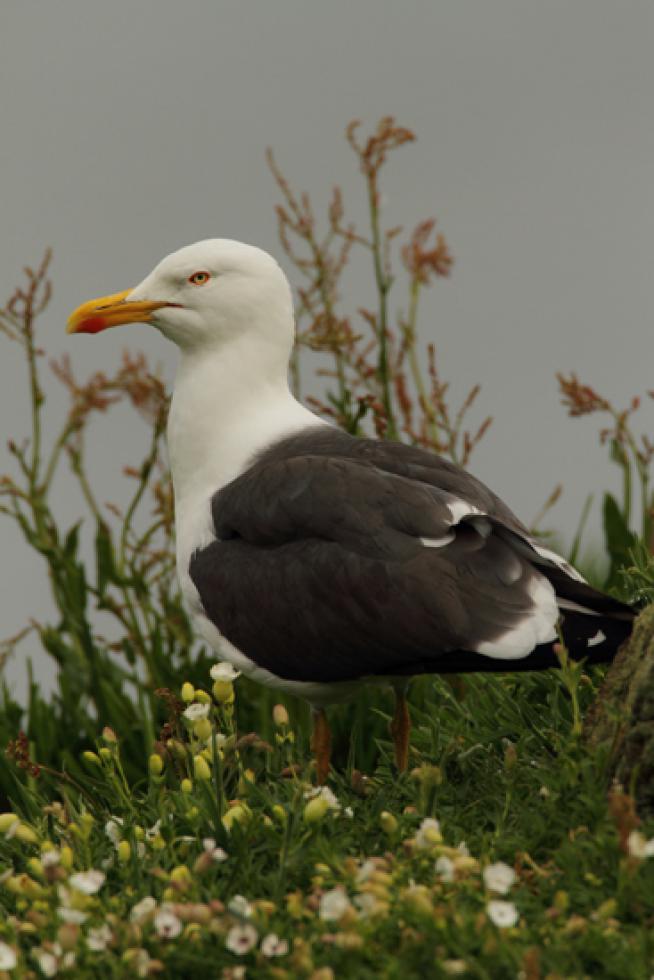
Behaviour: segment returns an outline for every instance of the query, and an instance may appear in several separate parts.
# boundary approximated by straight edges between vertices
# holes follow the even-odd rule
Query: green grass
[[[211,700],[210,730],[228,739],[206,768],[193,760],[204,745],[170,700],[173,738],[165,748],[153,729],[149,738],[163,762],[163,773],[129,780],[124,774],[120,732],[101,739],[70,781],[48,772],[14,781],[12,808],[23,823],[0,817],[0,939],[15,951],[19,962],[11,976],[41,976],[39,962],[59,969],[77,977],[165,976],[406,978],[411,976],[497,978],[649,978],[654,965],[654,858],[637,858],[625,841],[634,824],[627,795],[607,792],[603,757],[591,756],[573,733],[572,705],[559,672],[526,676],[472,676],[454,687],[439,678],[424,678],[414,685],[411,772],[400,777],[393,769],[387,731],[389,701],[381,691],[367,692],[357,703],[334,710],[335,768],[329,783],[339,809],[309,798],[312,786],[304,708],[291,703],[289,725],[274,726],[271,694],[241,678],[235,682],[236,706]],[[483,867],[500,860],[514,869],[516,880],[506,895],[492,894],[484,884]],[[89,896],[70,886],[71,874],[98,869],[107,876],[96,894]],[[514,926],[500,927],[490,919],[489,901],[511,902],[519,917]],[[579,692],[582,713],[593,697],[597,674],[582,676]],[[131,908],[148,895],[157,903],[139,924],[130,920]],[[106,949],[89,949],[88,933],[105,926]],[[419,831],[426,817],[437,817],[442,838]],[[203,847],[209,836],[228,856],[216,862]],[[59,862],[43,868],[38,855],[55,850]],[[271,932],[282,942],[280,956],[264,956],[273,944]],[[238,894],[248,900],[247,917],[233,900]],[[114,839],[106,833],[107,821],[118,818]],[[244,738],[256,720],[260,738]],[[246,951],[231,949],[240,938]]]

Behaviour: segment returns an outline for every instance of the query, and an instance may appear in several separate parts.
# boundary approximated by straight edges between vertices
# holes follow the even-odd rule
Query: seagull
[[[397,442],[354,437],[313,414],[292,395],[287,378],[295,331],[291,287],[276,259],[259,248],[231,240],[211,239],[186,246],[164,258],[136,288],[83,303],[70,317],[67,332],[95,334],[122,323],[149,323],[180,348],[180,357],[168,421],[167,437],[175,500],[176,556],[180,587],[200,634],[221,658],[255,681],[303,698],[311,705],[317,777],[322,784],[329,773],[331,738],[325,707],[354,696],[361,686],[380,681],[395,689],[395,708],[390,727],[398,771],[408,768],[410,721],[405,693],[411,677],[422,674],[537,670],[559,666],[562,640],[572,657],[590,663],[610,661],[631,629],[633,609],[591,587],[564,558],[542,545],[492,491],[461,467],[429,451]]]

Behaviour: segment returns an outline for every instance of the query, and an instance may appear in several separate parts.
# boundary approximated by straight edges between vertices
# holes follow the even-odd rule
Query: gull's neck
[[[239,475],[247,466],[253,456],[275,440],[309,425],[322,422],[295,399],[287,385],[288,351],[259,342],[255,344],[245,335],[221,346],[182,351],[168,421],[168,443],[177,509],[208,497]]]

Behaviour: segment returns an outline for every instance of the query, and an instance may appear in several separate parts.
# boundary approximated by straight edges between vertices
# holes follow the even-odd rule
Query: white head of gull
[[[589,587],[563,558],[540,545],[500,499],[475,478],[448,461],[416,447],[353,437],[321,421],[294,398],[286,377],[295,334],[291,286],[274,258],[256,247],[229,240],[213,239],[192,244],[168,256],[135,288],[84,303],[70,316],[68,332],[94,334],[121,323],[148,322],[179,347],[181,354],[168,423],[168,441],[175,496],[178,573],[182,591],[201,632],[222,658],[257,680],[306,698],[314,709],[314,741],[320,782],[328,776],[330,740],[324,705],[351,695],[362,684],[380,679],[396,688],[396,710],[391,727],[398,769],[405,770],[408,760],[409,718],[404,693],[409,677],[421,673],[540,669],[559,665],[555,645],[559,628],[571,655],[593,661],[610,660],[631,628],[632,609]]]

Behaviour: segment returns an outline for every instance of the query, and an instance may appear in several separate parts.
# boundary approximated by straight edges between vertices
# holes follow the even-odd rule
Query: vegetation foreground
[[[175,575],[172,495],[163,446],[167,406],[166,389],[141,356],[127,356],[113,377],[99,372],[82,384],[66,359],[51,366],[70,395],[70,410],[62,421],[44,411],[43,350],[35,325],[50,296],[47,256],[0,312],[0,333],[24,350],[33,423],[29,440],[9,441],[14,472],[0,478],[0,508],[46,565],[57,619],[37,621],[0,645],[0,666],[22,644],[32,643],[57,666],[56,690],[46,698],[32,676],[27,705],[18,704],[4,684],[0,709],[0,980],[43,977],[298,978],[355,980],[459,977],[532,980],[647,980],[654,975],[654,826],[637,815],[631,788],[608,783],[609,749],[588,750],[581,729],[605,672],[563,662],[560,672],[416,679],[410,693],[413,730],[409,773],[396,774],[388,731],[390,696],[378,688],[333,711],[334,767],[327,785],[317,789],[309,751],[307,708],[256,686],[206,653],[181,602]],[[365,183],[370,225],[363,232],[347,220],[340,190],[333,192],[323,233],[307,196],[294,193],[271,156],[270,163],[284,202],[277,210],[282,246],[300,281],[298,353],[292,369],[296,389],[307,370],[302,350],[312,348],[325,391],[314,407],[349,432],[372,432],[430,448],[465,466],[491,420],[464,429],[480,389],[476,385],[455,411],[432,344],[420,354],[417,339],[418,302],[425,288],[449,273],[453,259],[433,220],[423,221],[398,249],[402,229],[382,227],[379,178],[390,152],[413,141],[413,134],[387,118],[364,140],[353,123],[347,132]],[[603,496],[604,556],[588,576],[596,584],[644,607],[654,599],[652,442],[633,431],[638,398],[622,411],[572,375],[558,379],[570,415],[602,415],[602,437],[622,475],[622,497]],[[122,399],[147,422],[148,445],[143,461],[127,468],[124,500],[106,505],[93,483],[85,446],[90,420]],[[369,259],[374,278],[371,302],[353,314],[342,311],[339,286],[353,251]],[[80,500],[79,520],[63,528],[51,495],[61,477]],[[401,281],[407,287],[396,318],[388,298]],[[587,507],[568,557],[577,562]],[[403,277],[392,266],[400,253]]]
[[[166,692],[169,719],[149,758],[147,779],[129,782],[121,761],[121,736],[110,729],[82,756],[87,775],[68,779],[65,791],[52,795],[35,769],[15,795],[14,810],[0,816],[0,968],[0,976],[167,976],[365,978],[412,976],[497,978],[582,977],[647,978],[654,960],[654,843],[636,817],[630,797],[616,787],[607,797],[601,759],[589,757],[573,730],[571,703],[558,675],[467,679],[464,695],[437,679],[417,683],[413,770],[401,779],[392,771],[390,743],[381,736],[387,719],[376,717],[381,762],[369,778],[348,764],[320,790],[308,778],[306,741],[280,704],[272,712],[270,740],[235,731],[234,698],[257,698],[257,690],[219,664],[203,688],[186,682],[179,695]],[[362,711],[349,744],[352,759],[372,732]],[[592,698],[594,681],[582,674],[580,692],[584,703]],[[29,771],[28,747],[17,741],[13,755]]]

